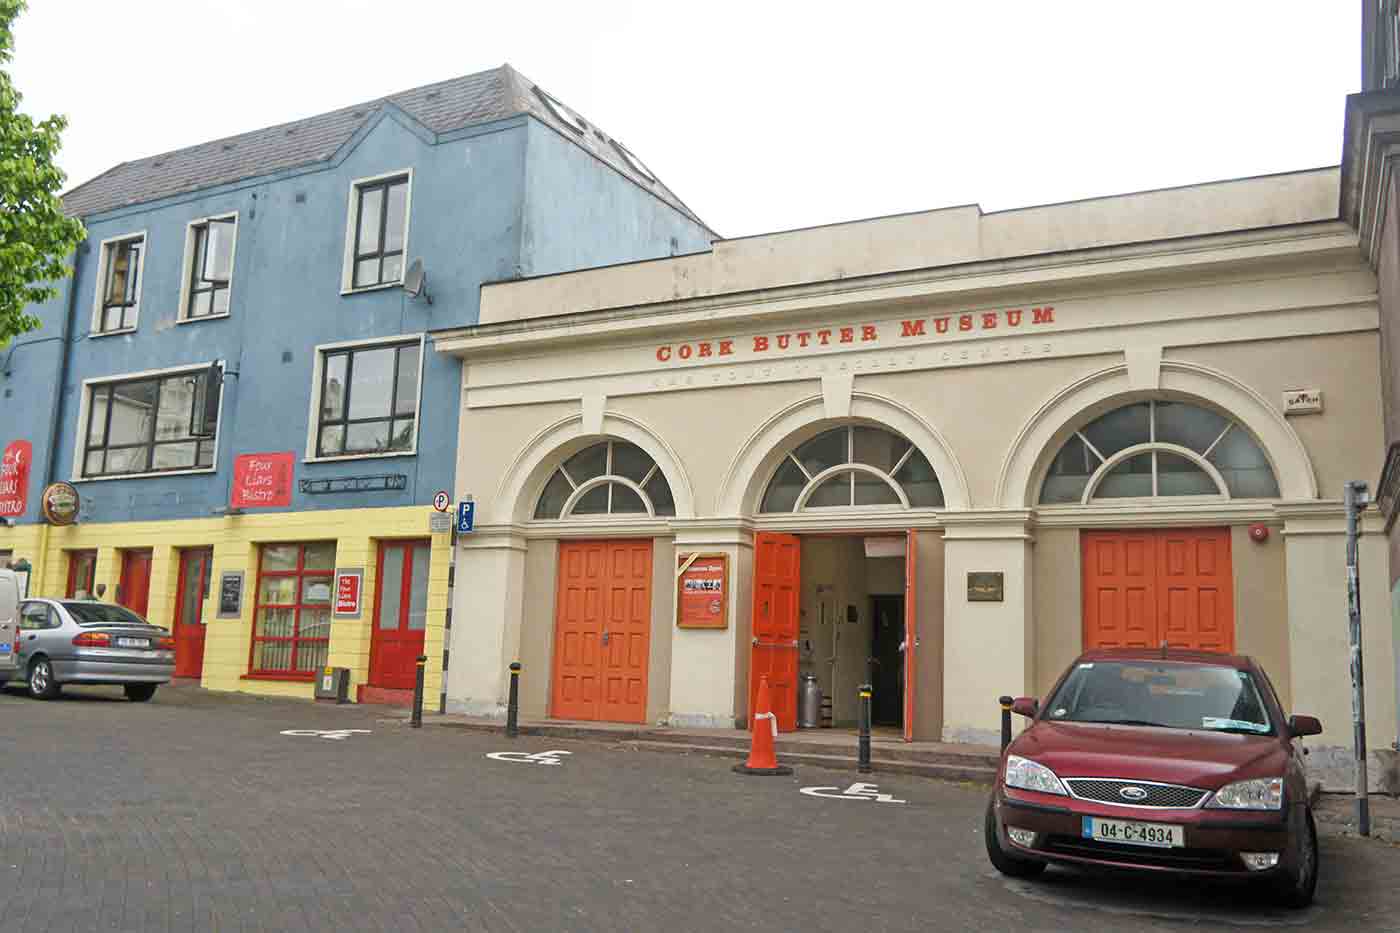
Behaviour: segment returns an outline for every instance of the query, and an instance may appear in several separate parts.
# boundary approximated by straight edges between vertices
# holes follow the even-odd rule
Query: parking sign
[[[466,501],[458,503],[457,518],[457,533],[462,534],[471,533],[474,527],[475,507],[474,501]]]

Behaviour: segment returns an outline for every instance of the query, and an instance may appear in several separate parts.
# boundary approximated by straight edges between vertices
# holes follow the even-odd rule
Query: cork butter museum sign
[[[663,363],[673,363],[708,358],[732,357],[741,350],[753,357],[787,354],[813,348],[851,346],[876,346],[917,338],[933,338],[976,333],[1018,331],[1056,323],[1054,306],[976,311],[897,321],[897,330],[889,323],[864,323],[805,330],[660,345],[655,350],[656,361]]]

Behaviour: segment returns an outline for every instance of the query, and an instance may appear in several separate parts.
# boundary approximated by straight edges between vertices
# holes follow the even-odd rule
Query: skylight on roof
[[[587,122],[577,113],[537,86],[533,88],[536,94],[546,105],[555,116],[575,131],[581,134],[586,134],[588,127]]]
[[[637,156],[615,139],[610,139],[611,144],[630,166],[631,168],[649,182],[656,182],[656,177]]]

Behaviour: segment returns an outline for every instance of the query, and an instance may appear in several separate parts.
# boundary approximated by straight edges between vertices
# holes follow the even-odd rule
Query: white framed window
[[[190,221],[186,230],[179,322],[184,323],[206,319],[227,317],[230,312],[231,286],[236,245],[238,216],[236,212]]]
[[[143,231],[111,238],[101,241],[91,329],[92,335],[102,335],[131,332],[137,328],[147,236]]]
[[[945,505],[941,484],[925,455],[906,438],[885,428],[854,424],[829,429],[802,443],[785,455],[768,483],[759,511],[766,513],[858,507],[937,508]]]
[[[73,473],[75,481],[144,475],[214,471],[216,464],[217,432],[222,400],[222,365],[210,363],[84,381]]]
[[[318,345],[313,370],[313,391],[306,459],[311,461],[356,458],[411,455],[416,453],[423,363],[423,334],[384,338],[374,341]]]
[[[406,264],[412,182],[412,169],[403,170],[353,181],[349,192],[342,288],[342,294],[397,285],[402,283]]]
[[[621,440],[609,440],[594,444],[576,453],[558,467],[547,482],[539,498],[534,515],[536,519],[612,516],[633,516],[650,517],[675,515],[674,499],[669,484],[655,461],[637,445]]]

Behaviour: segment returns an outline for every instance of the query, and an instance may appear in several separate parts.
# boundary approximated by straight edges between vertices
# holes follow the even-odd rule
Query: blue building
[[[428,332],[476,322],[481,283],[707,249],[713,232],[624,145],[507,66],[320,115],[115,166],[65,195],[68,211],[84,220],[88,232],[58,297],[34,310],[43,323],[0,355],[0,443],[22,462],[10,472],[9,525],[0,529],[0,556],[31,563],[30,593],[113,597],[176,632],[179,673],[212,687],[310,695],[315,674],[327,665],[349,668],[356,693],[367,698],[411,686],[414,657],[428,651],[430,691],[440,682],[447,601],[449,535],[429,529],[434,493],[453,488],[462,383],[459,361],[426,350]]]

